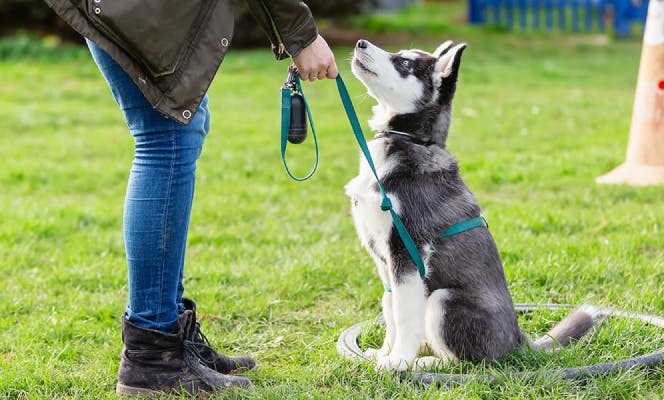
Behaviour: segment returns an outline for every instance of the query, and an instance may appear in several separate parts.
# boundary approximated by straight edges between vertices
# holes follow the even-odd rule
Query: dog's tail
[[[555,326],[546,334],[538,339],[529,343],[532,350],[539,351],[544,351],[559,347],[567,346],[573,341],[579,340],[597,324],[601,321],[601,313],[598,307],[590,305],[582,305],[574,310],[565,318]]]

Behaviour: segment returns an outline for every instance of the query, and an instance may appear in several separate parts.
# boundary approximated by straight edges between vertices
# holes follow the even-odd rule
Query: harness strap
[[[440,234],[434,239],[444,239],[469,230],[476,228],[482,227],[488,229],[488,223],[486,219],[482,214],[480,216],[460,222],[451,226]],[[391,293],[392,291],[391,287],[383,282],[385,292]]]
[[[439,235],[437,238],[440,239],[446,238],[469,230],[480,227],[488,228],[488,223],[486,219],[482,214],[480,216],[460,222],[451,226]]]

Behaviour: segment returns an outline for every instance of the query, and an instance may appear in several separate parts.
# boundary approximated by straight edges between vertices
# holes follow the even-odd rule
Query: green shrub
[[[51,35],[38,36],[33,34],[27,34],[21,33],[14,35],[0,38],[0,61],[17,60],[32,60],[55,61],[72,60],[84,58],[89,58],[89,54],[83,48],[69,44],[63,44],[61,39],[57,36]]]

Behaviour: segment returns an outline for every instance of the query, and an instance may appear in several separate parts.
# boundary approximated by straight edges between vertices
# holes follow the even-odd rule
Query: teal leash
[[[381,204],[381,210],[390,212],[394,224],[401,239],[418,270],[420,278],[424,280],[426,272],[422,258],[414,241],[401,220],[393,208],[392,203],[386,192],[378,175],[365,138],[351,99],[340,73],[336,78],[336,82],[342,103],[356,139],[361,150],[375,178],[382,197]],[[287,166],[285,158],[287,139],[290,121],[290,101],[291,89],[282,87],[282,113],[281,136],[281,152],[284,165],[289,176],[299,182],[310,178],[316,170],[318,163],[318,146],[312,116],[300,83],[299,74],[295,74],[295,88],[303,97],[316,148],[316,161],[310,173],[301,179],[292,175]],[[446,238],[475,228],[482,227],[488,228],[488,224],[483,215],[452,225],[436,238]],[[386,285],[385,290],[391,293],[391,289]]]
[[[390,212],[394,224],[402,241],[418,270],[421,279],[424,279],[426,273],[423,260],[414,241],[401,220],[394,210],[391,201],[387,195],[381,181],[378,176],[376,169],[369,151],[367,143],[363,133],[352,102],[347,89],[340,74],[336,77],[336,82],[341,99],[349,121],[356,139],[377,182],[382,197],[381,206],[381,210]]]

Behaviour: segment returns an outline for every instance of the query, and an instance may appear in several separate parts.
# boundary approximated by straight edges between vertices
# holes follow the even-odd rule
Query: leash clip
[[[290,65],[288,69],[288,73],[285,81],[282,86],[282,89],[287,89],[289,90],[293,93],[299,93],[299,92],[297,88],[296,77],[298,73],[297,67],[294,65]]]

